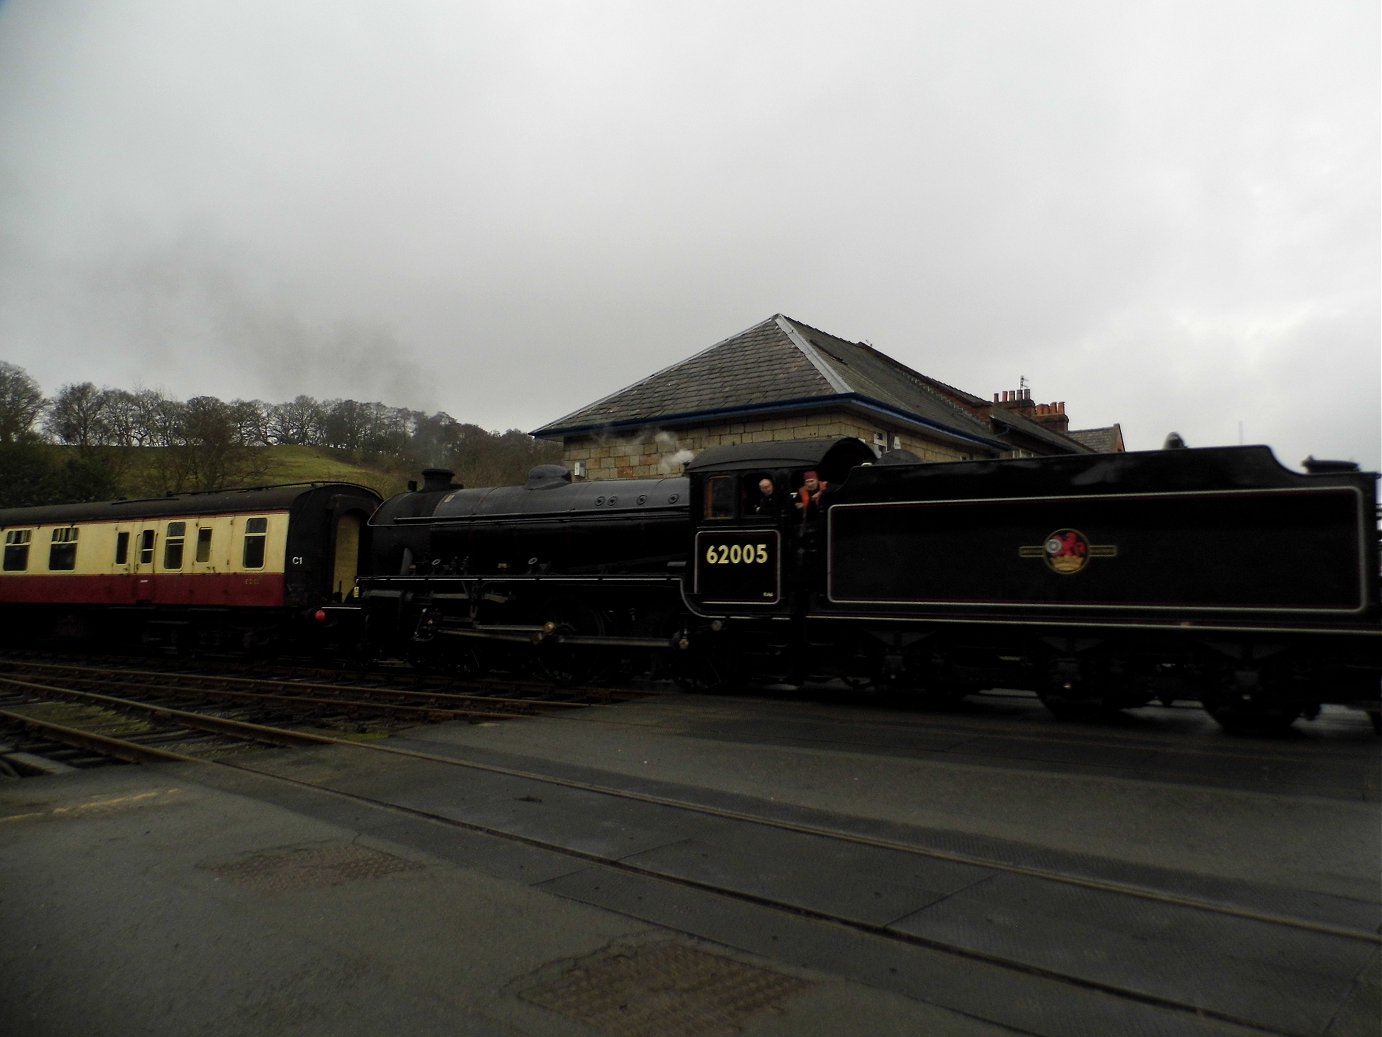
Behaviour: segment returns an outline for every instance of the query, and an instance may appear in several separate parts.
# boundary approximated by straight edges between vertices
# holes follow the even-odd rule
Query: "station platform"
[[[579,857],[646,853],[669,840],[619,810],[563,812],[559,801],[453,767],[333,747],[250,754],[245,763],[275,772],[277,781],[213,764],[116,767],[0,783],[0,1033],[22,1037],[310,1034],[616,1035],[958,1035],[1110,1033],[1113,1019],[1140,1033],[1243,1034],[1264,1030],[1177,1013],[1012,971],[915,950],[915,978],[887,978],[890,961],[856,933],[805,920],[746,937],[761,915],[698,891],[662,892]],[[792,706],[685,697],[622,705],[571,717],[418,728],[390,744],[610,782],[650,782],[717,797],[922,826],[1029,849],[1126,862],[1129,868],[1178,868],[1213,881],[1301,888],[1338,904],[1376,906],[1378,848],[1365,834],[1382,814],[1375,786],[1353,797],[1311,795],[1272,799],[1051,767],[994,769],[904,752],[876,753],[784,735]],[[1318,1032],[1335,1037],[1365,1036],[1378,1004],[1376,951],[1355,992]],[[558,827],[576,856],[543,848]],[[1303,1015],[1280,1032],[1314,1032],[1316,1016]],[[490,824],[511,829],[514,839],[486,833]],[[1217,821],[1204,814],[1212,799],[1221,801]],[[469,819],[469,830],[436,821]]]

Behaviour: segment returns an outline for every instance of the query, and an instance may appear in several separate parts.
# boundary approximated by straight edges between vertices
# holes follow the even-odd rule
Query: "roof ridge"
[[[596,400],[582,406],[543,426],[543,428],[560,428],[565,421],[608,402],[654,380],[671,371],[689,364],[731,341],[749,333],[775,320],[775,316],[760,321],[738,332],[728,336],[688,357],[684,358],[655,371],[648,375],[611,392]]]
[[[777,325],[797,349],[802,352],[835,392],[842,394],[856,392],[854,388],[800,331],[795,320],[779,313],[773,318]],[[809,324],[801,326],[810,328]]]

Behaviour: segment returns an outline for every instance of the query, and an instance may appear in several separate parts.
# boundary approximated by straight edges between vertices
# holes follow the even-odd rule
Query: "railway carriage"
[[[380,497],[369,488],[343,483],[315,483],[175,495],[160,498],[0,510],[5,552],[0,563],[0,602],[6,635],[12,638],[54,634],[109,642],[150,641],[185,647],[213,642],[245,647],[271,643],[294,628],[315,629],[307,621],[320,605],[351,596],[364,550],[362,532]]]

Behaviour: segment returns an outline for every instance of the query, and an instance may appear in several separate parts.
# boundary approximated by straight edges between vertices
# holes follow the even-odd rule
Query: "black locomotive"
[[[695,687],[721,687],[743,677],[796,681],[825,677],[950,697],[989,687],[1032,688],[1058,713],[1196,699],[1225,726],[1283,726],[1332,702],[1364,708],[1378,724],[1382,645],[1376,478],[1349,465],[1316,464],[1304,475],[1285,470],[1264,446],[933,464],[899,453],[878,458],[858,439],[735,445],[705,450],[677,478],[578,483],[561,466],[542,466],[523,487],[464,489],[436,470],[422,488],[387,500],[370,523],[371,574],[360,578],[360,602],[374,646],[430,664],[472,670],[537,661],[556,678],[577,679],[607,667],[651,663]],[[808,503],[801,489],[809,473],[827,489]],[[776,490],[766,501],[758,487],[767,478]]]

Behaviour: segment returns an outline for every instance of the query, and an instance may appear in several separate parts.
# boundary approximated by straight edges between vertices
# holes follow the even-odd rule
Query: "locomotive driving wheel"
[[[710,635],[692,641],[686,648],[675,653],[672,665],[672,677],[677,686],[687,692],[710,694],[722,693],[732,689],[740,675],[741,661],[738,652],[732,644],[720,637]]]
[[[603,636],[606,632],[605,618],[601,612],[581,599],[564,597],[550,600],[542,608],[543,632],[537,644],[537,664],[543,676],[557,684],[572,685],[593,680],[600,672],[607,658],[604,650],[570,640],[584,636]]]

